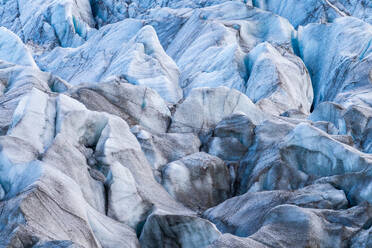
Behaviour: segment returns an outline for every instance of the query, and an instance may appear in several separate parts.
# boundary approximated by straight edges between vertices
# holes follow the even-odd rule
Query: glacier
[[[68,0],[0,0],[0,248],[61,248],[204,248],[339,247],[372,248],[372,2],[367,0]]]

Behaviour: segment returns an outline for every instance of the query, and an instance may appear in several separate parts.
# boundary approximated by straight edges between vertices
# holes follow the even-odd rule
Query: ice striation
[[[39,0],[35,1],[31,4],[23,0],[21,1],[2,1],[0,4],[1,25],[9,29],[18,35],[25,43],[29,43],[32,47],[44,49],[51,49],[57,46],[70,47],[80,46],[87,38],[95,25],[89,0],[78,1],[68,0],[49,0],[45,1]]]
[[[119,23],[105,26],[94,34],[85,44],[76,48],[63,48],[59,47],[44,55],[39,56],[37,61],[41,69],[57,75],[75,85],[79,83],[88,82],[97,82],[109,80],[113,77],[117,77],[125,79],[131,84],[147,86],[155,90],[167,101],[172,103],[176,103],[181,99],[183,94],[179,84],[179,70],[176,64],[165,52],[160,44],[155,31],[153,27],[148,25],[144,26],[142,21],[129,19]],[[97,65],[91,61],[102,61]],[[61,60],[54,59],[59,57]]]
[[[314,107],[324,101],[334,101],[346,107],[350,105],[366,105],[370,107],[370,96],[369,92],[372,86],[371,72],[372,32],[371,25],[353,17],[345,17],[336,19],[332,24],[310,24],[304,27],[299,27],[297,40],[300,55],[308,69],[311,76],[314,90]],[[320,40],[318,37],[324,37]]]
[[[351,16],[357,17],[366,22],[371,24],[372,20],[371,16],[372,10],[372,3],[367,0],[303,0],[305,1],[289,0],[280,1],[272,0],[254,0],[253,2],[254,6],[273,12],[288,19],[294,27],[304,26],[310,23],[320,23],[331,22],[340,17]]]
[[[247,0],[34,0],[0,0],[0,247],[27,248],[109,248],[126,247],[203,248],[336,247],[369,248],[372,244],[372,5],[369,0]]]
[[[286,51],[277,50],[268,43],[261,43],[254,48],[248,55],[247,60],[249,76],[246,86],[246,95],[259,107],[266,112],[278,115],[280,115],[288,111],[296,111],[305,114],[309,114],[313,98],[313,90],[309,74],[301,59]]]
[[[225,3],[204,8],[194,12],[176,35],[173,41],[168,47],[166,51],[175,61],[181,70],[180,83],[186,95],[194,88],[203,87],[213,87],[224,86],[245,92],[246,88],[246,82],[248,78],[248,68],[246,68],[246,54],[261,42],[266,41],[278,46],[283,46],[291,51],[291,37],[294,30],[287,20],[271,13],[254,8],[240,1],[226,1]]]

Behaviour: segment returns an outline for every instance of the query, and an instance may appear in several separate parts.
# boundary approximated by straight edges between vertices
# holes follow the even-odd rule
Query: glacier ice
[[[270,11],[286,18],[297,28],[301,25],[305,25],[311,23],[330,22],[334,21],[337,17],[353,16],[357,17],[371,24],[372,19],[371,18],[372,5],[370,1],[366,0],[324,0],[320,1],[316,0],[303,0],[305,1],[289,0],[280,1],[272,0],[253,0],[254,6]]]
[[[98,82],[108,80],[114,76],[125,79],[131,84],[148,86],[158,92],[163,98],[169,102],[176,103],[182,98],[182,91],[178,84],[179,78],[179,70],[177,66],[170,57],[166,54],[161,46],[154,30],[151,26],[143,26],[142,21],[129,19],[122,22],[106,26],[98,31],[83,45],[76,48],[57,48],[44,56],[40,56],[37,61],[41,69],[57,75],[75,85],[79,83],[88,82]],[[91,61],[101,61],[101,63],[96,64]],[[61,58],[64,62],[57,60],[54,58]]]
[[[66,47],[81,45],[88,35],[88,34],[95,25],[91,10],[90,1],[86,0],[81,1],[65,0],[49,0],[45,1],[37,0],[30,4],[27,1],[22,0],[18,1],[2,1],[0,4],[1,25],[6,27],[18,35],[25,43],[29,43],[33,46],[40,47],[43,49],[50,49],[60,45]]]
[[[194,12],[178,32],[173,41],[168,47],[166,51],[175,61],[181,70],[180,80],[180,84],[186,94],[188,94],[192,88],[203,87],[213,87],[224,86],[245,92],[245,85],[247,78],[247,70],[245,67],[245,55],[258,44],[264,41],[291,49],[291,37],[294,30],[287,20],[268,12],[253,8],[239,1],[228,1],[220,5],[214,5]]]
[[[9,30],[4,27],[0,27],[0,60],[3,60],[12,63],[25,66],[37,67],[30,50],[26,47],[18,36]]]
[[[179,160],[170,163],[164,166],[162,172],[162,183],[169,193],[176,199],[192,209],[196,211],[201,211],[214,206],[228,198],[230,194],[230,177],[228,169],[224,162],[218,158],[202,152],[200,153],[196,153],[186,156]]]
[[[115,78],[107,82],[103,82],[99,84],[92,83],[88,84],[79,84],[78,86],[70,88],[68,92],[69,95],[74,98],[85,104],[88,109],[96,111],[104,111],[118,116],[125,120],[130,126],[140,125],[146,129],[154,133],[165,133],[169,125],[171,117],[171,113],[166,103],[157,92],[147,87],[139,85],[133,85],[124,80],[119,80]]]
[[[241,237],[247,237],[255,233],[261,226],[266,214],[268,214],[271,209],[284,204],[291,204],[308,208],[333,209],[341,209],[347,206],[347,200],[343,190],[337,190],[329,184],[316,184],[300,189],[297,191],[275,191],[253,192],[244,194],[230,199],[213,208],[208,209],[203,215],[215,223],[222,232],[227,233],[231,233]],[[231,211],[226,212],[227,208]]]
[[[230,89],[224,86],[221,86],[217,88],[212,88],[206,87],[193,89],[183,102],[179,105],[176,108],[169,131],[175,133],[179,132],[182,133],[193,132],[202,134],[207,133],[220,121],[224,118],[232,114],[241,112],[249,116],[254,124],[260,123],[265,120],[265,116],[261,110],[256,106],[252,102],[247,96],[234,89]],[[218,105],[217,111],[214,111]]]
[[[152,167],[156,178],[159,183],[161,180],[161,170],[163,166],[169,163],[182,158],[188,155],[199,152],[201,146],[201,142],[196,134],[192,133],[158,133],[160,134],[151,133],[143,129],[139,126],[135,126],[130,130],[136,137],[141,146],[141,148],[145,155],[148,161]]]
[[[220,247],[359,247],[371,247],[372,194],[372,3],[368,0],[43,0],[0,0],[0,247],[63,247],[70,248],[163,247],[213,248]]]
[[[249,78],[246,85],[246,95],[264,111],[270,113],[280,115],[287,111],[292,110],[298,111],[305,114],[309,114],[313,99],[313,90],[309,74],[301,59],[286,51],[279,51],[273,47],[268,43],[262,43],[253,48],[248,55],[246,63],[248,66]]]
[[[354,17],[344,17],[336,19],[332,24],[310,24],[304,27],[300,27],[298,33],[299,52],[310,73],[314,90],[314,101],[313,105],[316,106],[323,101],[334,101],[346,107],[353,104],[360,105],[369,105],[370,100],[370,94],[366,93],[372,87],[370,78],[371,64],[371,59],[370,55],[372,50],[371,42],[372,36],[372,26]],[[317,37],[323,37],[321,40]]]

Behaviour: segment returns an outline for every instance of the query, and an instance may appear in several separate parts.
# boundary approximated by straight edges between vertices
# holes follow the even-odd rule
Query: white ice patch
[[[0,60],[4,60],[11,63],[27,66],[37,67],[37,66],[30,52],[19,37],[11,31],[4,27],[0,27]]]

